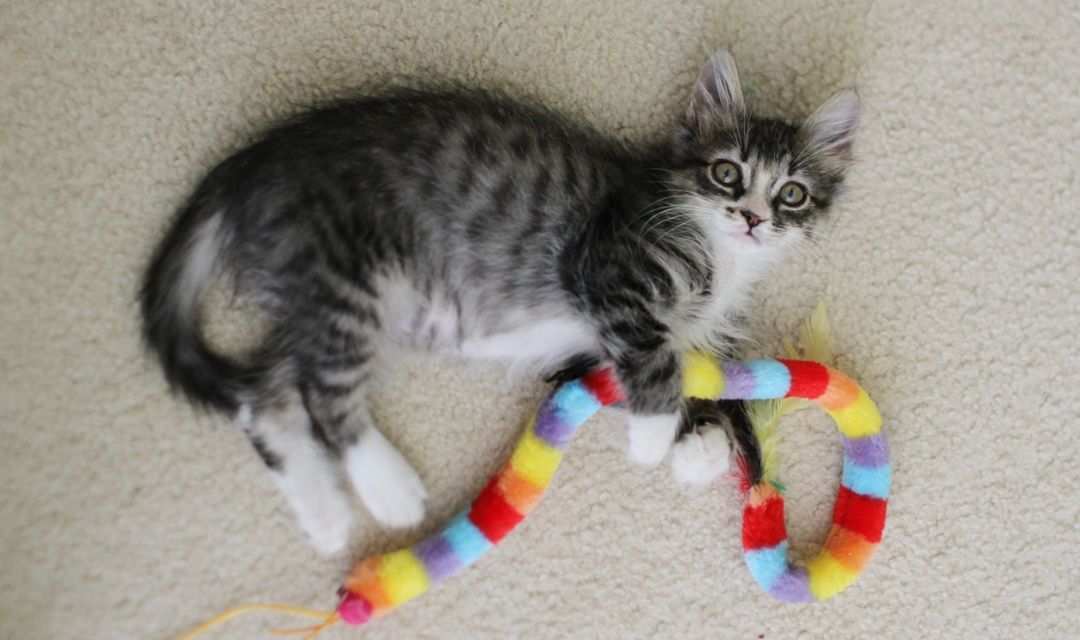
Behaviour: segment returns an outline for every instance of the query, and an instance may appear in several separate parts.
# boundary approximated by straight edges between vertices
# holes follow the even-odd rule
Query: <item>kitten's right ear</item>
[[[688,125],[692,132],[701,136],[707,136],[734,127],[745,112],[745,105],[734,58],[728,50],[722,49],[712,54],[700,73],[693,89],[686,117]]]
[[[804,122],[800,129],[800,133],[806,148],[806,154],[821,163],[828,171],[841,172],[852,162],[852,147],[859,123],[860,115],[860,103],[858,95],[851,89],[844,89],[835,93]]]

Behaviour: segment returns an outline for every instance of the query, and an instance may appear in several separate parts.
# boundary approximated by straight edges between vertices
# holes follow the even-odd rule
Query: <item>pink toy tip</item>
[[[350,625],[362,625],[370,619],[372,612],[372,605],[364,599],[353,594],[349,593],[344,596],[338,608],[338,612],[343,622]]]

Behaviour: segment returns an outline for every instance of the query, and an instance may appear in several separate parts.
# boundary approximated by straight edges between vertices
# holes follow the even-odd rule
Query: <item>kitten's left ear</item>
[[[825,163],[830,170],[841,171],[852,161],[852,147],[858,127],[860,114],[860,102],[857,94],[852,89],[844,89],[834,94],[809,117],[800,128],[800,135],[805,146],[805,152],[816,160]]]
[[[701,71],[693,89],[686,117],[688,126],[695,134],[706,137],[723,130],[733,128],[745,112],[745,106],[734,58],[728,50],[724,49],[713,53]]]

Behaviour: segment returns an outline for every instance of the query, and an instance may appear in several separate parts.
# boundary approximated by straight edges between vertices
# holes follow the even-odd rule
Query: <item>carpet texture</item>
[[[446,79],[507,88],[627,140],[670,127],[709,48],[732,47],[749,97],[763,113],[801,118],[835,88],[857,85],[866,114],[848,191],[820,245],[773,274],[757,296],[752,355],[775,355],[818,299],[828,303],[836,329],[837,365],[861,382],[880,404],[893,444],[895,481],[884,541],[871,567],[847,593],[821,606],[782,606],[758,591],[742,562],[738,496],[731,482],[689,495],[675,487],[667,467],[644,471],[625,461],[623,429],[611,415],[594,421],[573,444],[546,501],[518,531],[466,573],[362,631],[335,629],[329,638],[868,638],[1062,638],[1074,634],[1080,604],[1077,320],[1080,316],[1080,248],[1076,223],[1080,98],[1080,7],[1074,2],[666,2],[279,2],[231,3],[6,0],[0,11],[0,638],[172,638],[225,607],[266,600],[328,608],[352,558],[415,541],[468,501],[503,458],[543,389],[538,380],[503,370],[402,352],[376,399],[377,419],[419,469],[433,495],[422,532],[382,532],[361,515],[348,559],[318,559],[302,539],[272,481],[237,430],[172,398],[138,342],[134,296],[140,272],[175,207],[202,173],[272,119],[341,91]],[[827,418],[809,413],[787,422],[789,517],[797,549],[809,553],[825,536],[841,455]],[[261,638],[291,618],[257,615],[233,622],[210,638]],[[222,311],[221,341],[241,343],[248,333]],[[418,380],[424,393],[400,391]]]

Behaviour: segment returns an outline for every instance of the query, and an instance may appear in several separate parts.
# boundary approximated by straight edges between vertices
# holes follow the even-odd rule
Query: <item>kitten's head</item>
[[[851,149],[859,117],[859,100],[853,90],[839,90],[798,127],[780,121],[752,117],[744,101],[734,60],[726,50],[712,54],[695,84],[686,116],[676,132],[671,186],[677,202],[696,217],[714,240],[738,254],[767,258],[779,255],[784,249],[807,237],[828,207],[852,158]]]

